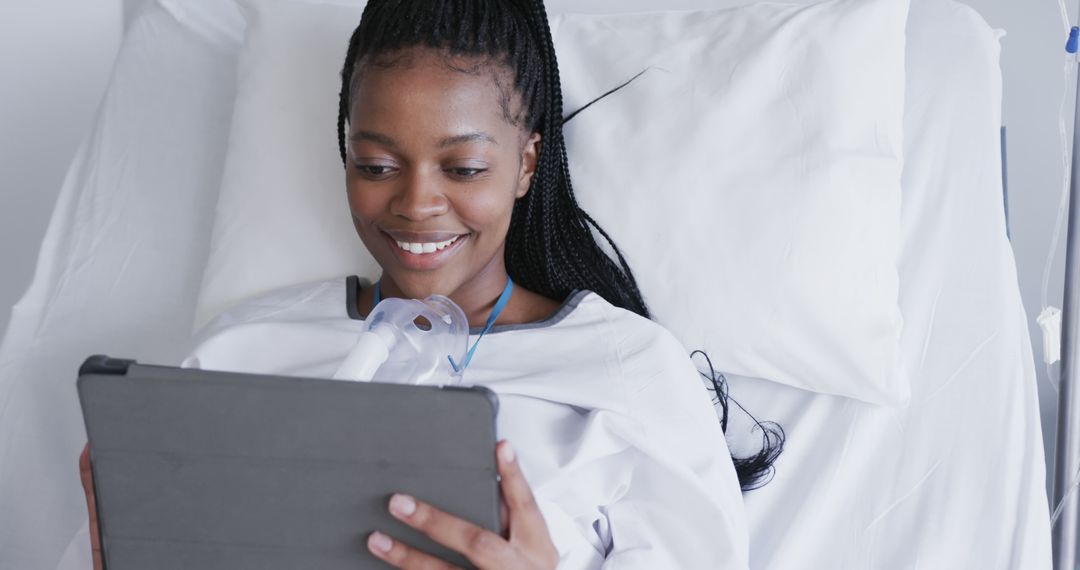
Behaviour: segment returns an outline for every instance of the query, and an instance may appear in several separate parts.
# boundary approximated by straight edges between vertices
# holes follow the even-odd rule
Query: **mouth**
[[[458,234],[444,232],[420,233],[389,231],[383,230],[383,235],[398,259],[406,268],[417,270],[430,270],[439,267],[456,252],[469,237],[470,233]]]
[[[438,242],[410,242],[395,240],[394,241],[399,248],[404,251],[416,255],[430,254],[444,249],[456,243],[458,239],[463,236],[459,235],[447,240]]]

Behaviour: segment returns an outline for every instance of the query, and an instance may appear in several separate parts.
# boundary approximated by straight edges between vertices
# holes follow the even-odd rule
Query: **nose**
[[[444,214],[449,210],[449,202],[444,194],[438,177],[420,172],[413,172],[402,180],[402,185],[391,203],[391,213],[412,221],[420,221]]]

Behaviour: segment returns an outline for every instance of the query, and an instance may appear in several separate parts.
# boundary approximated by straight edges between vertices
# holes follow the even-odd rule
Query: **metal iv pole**
[[[1058,519],[1052,530],[1053,552],[1053,565],[1055,570],[1075,570],[1077,566],[1077,547],[1080,517],[1080,494],[1068,491],[1080,470],[1080,369],[1080,261],[1080,164],[1077,154],[1080,149],[1080,96],[1077,96],[1074,114],[1072,157],[1070,170],[1069,203],[1065,279],[1062,321],[1061,372],[1052,506],[1056,507],[1068,495]],[[1072,27],[1067,49],[1072,53],[1076,52],[1078,28]],[[1077,93],[1080,93],[1080,62],[1077,62]]]

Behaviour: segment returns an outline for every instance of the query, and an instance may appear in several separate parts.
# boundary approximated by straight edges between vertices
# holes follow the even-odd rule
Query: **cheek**
[[[380,246],[378,233],[373,226],[383,208],[379,192],[372,192],[370,188],[359,187],[351,181],[347,187],[347,201],[354,228],[357,235],[368,251],[378,258]]]
[[[347,183],[347,201],[350,212],[354,219],[354,223],[370,223],[384,207],[383,199],[378,192],[372,192],[370,188],[365,188],[350,179]]]
[[[452,200],[453,210],[460,219],[473,230],[481,234],[484,241],[502,241],[509,226],[515,200],[514,193],[506,191],[507,185],[502,183],[479,191],[473,191],[465,190],[457,200]]]

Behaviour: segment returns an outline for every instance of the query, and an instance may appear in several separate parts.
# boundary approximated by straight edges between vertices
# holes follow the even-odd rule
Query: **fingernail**
[[[500,457],[505,463],[512,463],[515,459],[515,453],[513,449],[508,441],[504,441],[504,442],[499,451]]]
[[[416,504],[414,499],[408,495],[396,494],[391,497],[389,504],[389,508],[392,513],[401,516],[411,516],[416,510]]]
[[[388,552],[392,546],[392,541],[388,536],[376,531],[369,536],[368,543],[369,548],[384,553]]]

